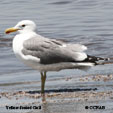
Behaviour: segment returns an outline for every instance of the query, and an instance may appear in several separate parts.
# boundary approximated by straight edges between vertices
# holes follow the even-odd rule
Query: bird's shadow
[[[55,93],[68,92],[72,92],[85,91],[94,91],[98,89],[96,88],[87,88],[81,89],[83,88],[70,89],[64,88],[66,89],[57,89],[49,90],[45,90],[45,93]],[[41,91],[26,91],[26,93],[32,94],[41,93]]]

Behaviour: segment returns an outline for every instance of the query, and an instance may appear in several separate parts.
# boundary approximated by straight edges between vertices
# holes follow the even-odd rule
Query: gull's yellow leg
[[[41,72],[41,89],[42,101],[46,101],[45,96],[45,90],[44,92],[46,78],[46,72]]]

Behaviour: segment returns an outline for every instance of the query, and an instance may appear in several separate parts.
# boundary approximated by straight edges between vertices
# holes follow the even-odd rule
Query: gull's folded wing
[[[76,44],[67,44],[61,41],[53,40],[55,39],[39,38],[33,38],[26,40],[23,45],[24,47],[22,51],[24,55],[30,55],[35,57],[40,58],[40,63],[45,64],[50,64],[62,62],[75,62],[84,61],[87,57],[87,56],[83,51],[87,49],[84,45]]]

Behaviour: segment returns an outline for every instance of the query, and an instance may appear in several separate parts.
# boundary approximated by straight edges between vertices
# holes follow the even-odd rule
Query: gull
[[[45,98],[45,90],[44,92],[46,77],[46,73],[49,71],[59,71],[63,69],[86,69],[89,67],[90,67],[94,66],[98,64],[97,62],[101,60],[109,60],[106,58],[96,57],[88,55],[85,52],[86,49],[87,51],[87,47],[86,46],[81,44],[77,44],[67,43],[59,40],[46,38],[36,33],[37,28],[35,23],[33,21],[29,20],[23,20],[19,22],[18,21],[17,25],[11,28],[6,29],[5,33],[7,34],[18,31],[18,34],[14,37],[12,47],[13,45],[13,50],[17,58],[19,59],[25,64],[30,67],[39,71],[41,75],[41,94],[43,98],[42,99],[44,102]]]

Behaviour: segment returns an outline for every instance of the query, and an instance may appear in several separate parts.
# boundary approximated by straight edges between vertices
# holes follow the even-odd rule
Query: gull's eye
[[[25,27],[24,23],[22,26],[23,27]]]

